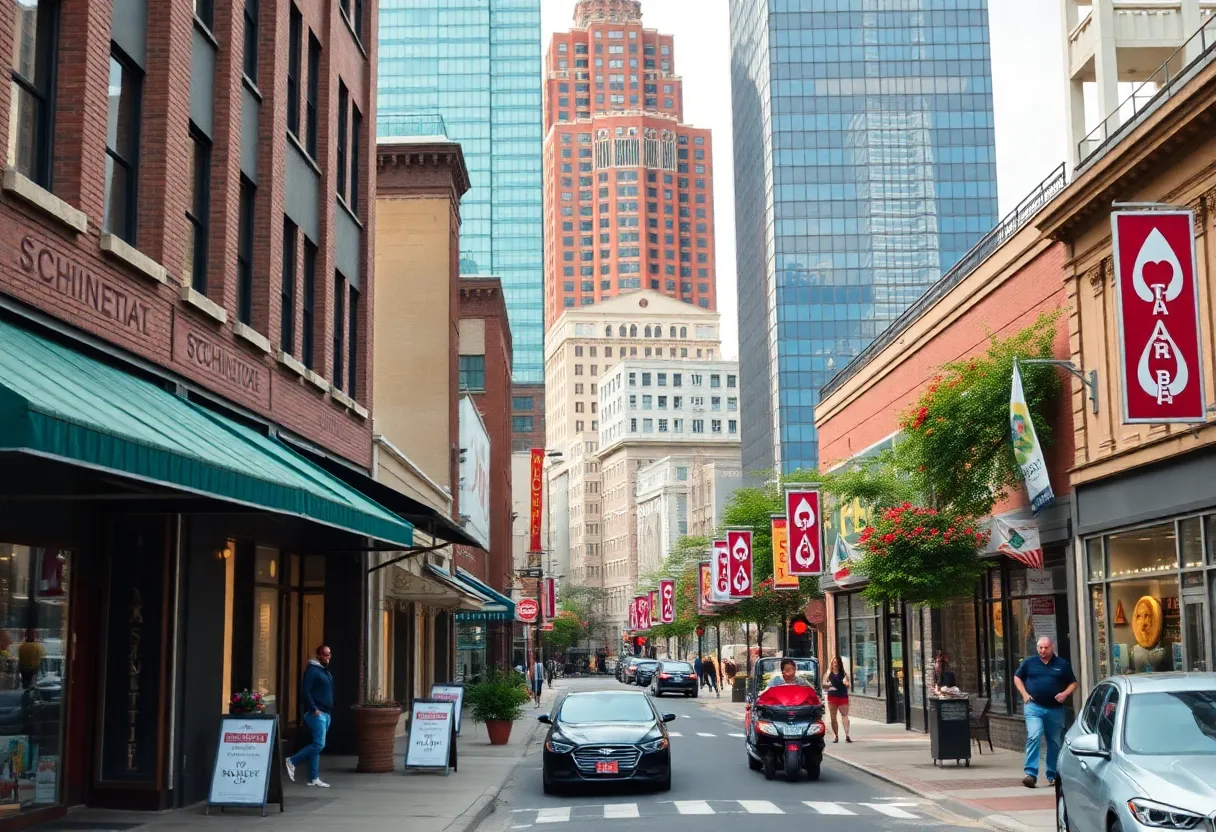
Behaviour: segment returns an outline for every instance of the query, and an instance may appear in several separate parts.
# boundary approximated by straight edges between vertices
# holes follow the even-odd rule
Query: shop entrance
[[[889,723],[907,723],[907,688],[908,680],[904,652],[904,616],[897,611],[892,614],[889,607],[886,617],[887,641],[888,649],[886,659],[889,670],[888,681],[889,694],[887,701],[888,712],[887,719]]]

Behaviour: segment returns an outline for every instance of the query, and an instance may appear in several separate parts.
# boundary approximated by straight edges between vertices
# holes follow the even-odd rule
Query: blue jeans
[[[316,715],[310,713],[305,715],[304,722],[311,732],[312,741],[289,759],[293,765],[298,766],[306,761],[308,765],[308,779],[311,781],[319,778],[319,756],[325,745],[327,731],[331,722],[331,714],[323,713]]]
[[[1065,720],[1065,707],[1049,708],[1030,702],[1024,706],[1027,735],[1025,750],[1025,774],[1037,778],[1038,774],[1041,742],[1045,734],[1047,747],[1046,773],[1049,780],[1054,780],[1057,775],[1056,767],[1064,732]]]

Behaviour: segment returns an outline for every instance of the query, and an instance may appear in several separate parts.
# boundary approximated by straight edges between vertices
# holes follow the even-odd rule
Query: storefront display
[[[837,650],[851,676],[852,692],[859,695],[881,697],[883,692],[883,675],[880,659],[882,647],[880,636],[882,629],[882,608],[867,602],[862,594],[858,592],[836,596],[836,618]]]

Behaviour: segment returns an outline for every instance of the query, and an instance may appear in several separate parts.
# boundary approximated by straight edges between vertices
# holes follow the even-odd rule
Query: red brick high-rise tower
[[[546,329],[567,309],[588,305],[624,292],[648,288],[704,309],[716,310],[712,150],[710,131],[683,124],[683,82],[674,72],[674,38],[642,27],[640,0],[581,0],[576,4],[573,30],[554,35],[546,54],[544,184],[545,216]]]

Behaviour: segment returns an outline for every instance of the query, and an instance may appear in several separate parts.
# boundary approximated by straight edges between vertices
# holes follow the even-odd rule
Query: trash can
[[[935,765],[939,765],[942,761],[953,760],[958,764],[963,763],[969,767],[971,756],[970,699],[966,697],[930,697],[929,729],[932,759]]]
[[[746,701],[748,679],[747,675],[739,674],[735,678],[732,688],[732,702],[740,703]]]

